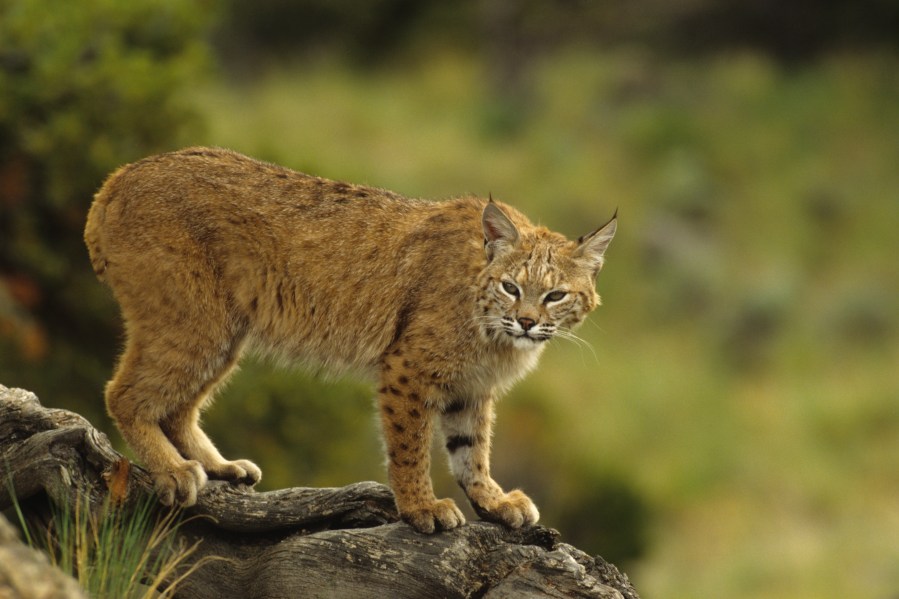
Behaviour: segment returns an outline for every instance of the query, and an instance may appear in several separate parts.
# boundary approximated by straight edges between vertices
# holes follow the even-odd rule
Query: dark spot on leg
[[[406,443],[400,443],[399,445],[399,449],[403,451],[408,451],[409,447]]]
[[[411,392],[408,397],[411,401],[416,402],[420,401],[420,397],[418,393],[416,392]]]
[[[408,384],[409,380],[407,376],[401,375],[398,379],[399,384],[404,385]]]
[[[408,412],[409,416],[413,418],[420,418],[421,415],[418,409],[414,408],[411,408]]]
[[[466,408],[466,404],[464,400],[456,398],[448,404],[442,410],[444,414],[451,414],[460,412]]]
[[[446,444],[446,448],[451,454],[461,447],[470,447],[474,445],[474,440],[472,437],[465,435],[454,435],[447,438]]]
[[[396,413],[395,412],[394,408],[388,405],[383,408],[385,412],[389,415],[393,415]]]
[[[393,386],[389,386],[388,389],[390,393],[396,396],[400,396],[401,397],[403,395],[401,391],[397,388]]]
[[[397,422],[392,422],[392,427],[397,433],[401,433],[405,432],[405,427],[401,424]]]

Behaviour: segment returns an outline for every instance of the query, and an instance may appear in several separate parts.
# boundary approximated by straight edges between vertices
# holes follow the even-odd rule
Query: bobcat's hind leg
[[[200,412],[210,401],[216,387],[221,385],[235,369],[236,358],[235,354],[211,381],[206,383],[194,399],[186,405],[168,415],[161,423],[163,430],[172,443],[184,457],[199,462],[211,479],[224,480],[234,483],[254,485],[261,479],[261,470],[251,461],[242,459],[230,461],[223,457],[199,425]]]
[[[203,404],[212,388],[229,373],[237,359],[240,335],[235,335],[229,340],[214,336],[209,332],[183,335],[176,339],[160,335],[155,336],[132,330],[129,334],[129,341],[116,373],[107,388],[107,406],[127,442],[152,474],[161,501],[165,504],[193,505],[209,476],[253,485],[262,477],[259,468],[247,460],[229,462],[223,458],[199,426],[198,419]]]
[[[163,369],[154,368],[153,360],[144,355],[143,348],[131,339],[113,377],[106,388],[106,403],[109,414],[115,421],[124,439],[153,477],[156,491],[161,502],[166,505],[193,505],[196,501],[198,492],[207,483],[207,476],[201,464],[194,460],[185,460],[163,431],[161,421],[174,404],[180,403],[179,390],[181,382]]]
[[[162,422],[162,428],[168,438],[184,457],[199,462],[211,479],[253,486],[262,479],[262,472],[257,465],[248,460],[226,460],[218,450],[200,426],[200,409],[209,401],[208,394],[201,394],[193,404],[171,414]]]
[[[262,473],[258,466],[246,459],[228,460],[223,457],[199,425],[199,407],[194,407],[168,416],[162,423],[163,430],[172,443],[184,457],[199,462],[211,479],[228,481],[252,486],[260,481]]]

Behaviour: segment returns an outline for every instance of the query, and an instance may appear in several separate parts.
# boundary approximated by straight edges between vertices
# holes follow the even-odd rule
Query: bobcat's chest
[[[469,380],[476,386],[483,390],[496,389],[501,395],[535,368],[545,347],[545,343],[541,343],[530,349],[523,350],[514,347],[504,348],[500,351],[487,352],[476,361],[470,364]]]

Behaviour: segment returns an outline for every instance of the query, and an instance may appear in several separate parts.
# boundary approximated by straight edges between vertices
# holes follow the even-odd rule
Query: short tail
[[[98,193],[89,211],[84,235],[84,239],[87,246],[92,267],[99,280],[103,281],[107,266],[107,261],[103,249],[101,231],[102,225],[105,219],[105,202],[103,197]]]
[[[108,265],[108,261],[104,247],[104,229],[107,207],[113,195],[112,191],[117,177],[124,169],[120,169],[108,177],[101,189],[94,195],[94,200],[88,213],[84,234],[84,238],[89,254],[92,267],[99,280],[104,281]]]

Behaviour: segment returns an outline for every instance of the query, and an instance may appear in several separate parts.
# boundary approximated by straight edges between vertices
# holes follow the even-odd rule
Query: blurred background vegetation
[[[899,593],[899,112],[899,1],[729,0],[590,2],[575,0],[370,0],[129,0],[0,0],[0,383],[35,390],[46,404],[77,410],[116,437],[103,412],[102,391],[123,338],[116,305],[91,272],[80,234],[91,197],[109,170],[145,155],[190,144],[221,145],[323,176],[385,187],[412,196],[439,198],[471,192],[507,200],[548,226],[577,237],[619,208],[621,227],[598,285],[605,304],[580,331],[592,350],[556,342],[538,370],[500,403],[494,465],[499,482],[525,488],[567,540],[623,565],[645,597],[892,598]],[[332,381],[249,361],[207,416],[207,427],[227,456],[253,458],[265,471],[264,488],[385,479],[369,384],[354,380]],[[439,463],[434,468],[440,493],[461,497]]]

